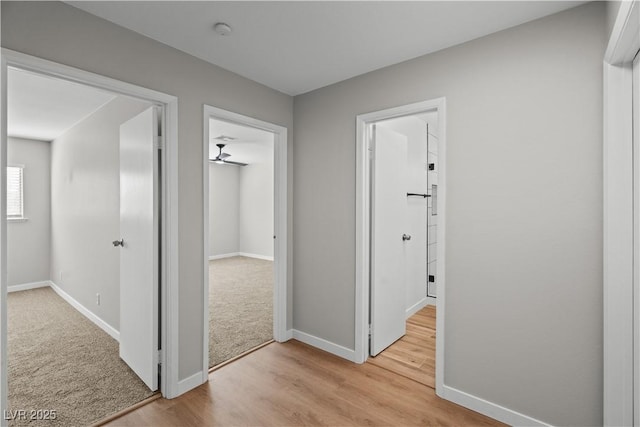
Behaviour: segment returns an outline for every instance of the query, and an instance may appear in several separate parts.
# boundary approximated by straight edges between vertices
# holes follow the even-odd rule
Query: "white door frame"
[[[445,241],[446,172],[446,101],[444,97],[434,99],[356,116],[356,252],[355,347],[355,363],[364,363],[368,357],[369,298],[370,292],[370,241],[371,179],[370,154],[368,125],[381,120],[417,114],[436,110],[438,114],[439,143],[438,148],[439,173],[438,178],[438,193],[437,262],[438,282],[436,306],[436,394],[441,395],[443,391],[445,319]]]
[[[162,230],[161,275],[161,334],[162,348],[160,356],[163,362],[161,368],[161,392],[167,399],[178,396],[178,231],[178,139],[177,135],[178,111],[178,101],[176,97],[113,79],[89,72],[7,49],[2,49],[0,71],[1,80],[0,165],[0,353],[0,414],[7,408],[7,324],[6,302],[7,298],[6,219],[6,204],[7,126],[7,68],[13,67],[90,86],[152,102],[163,109],[163,124],[164,146],[161,166],[163,173],[161,179],[162,190],[161,223]]]
[[[623,426],[640,425],[639,355],[640,328],[634,326],[634,316],[638,319],[638,299],[640,295],[638,276],[640,269],[638,223],[640,216],[637,203],[640,196],[640,190],[634,184],[634,157],[639,155],[633,148],[633,77],[632,64],[634,56],[640,48],[640,6],[635,2],[621,2],[615,23],[604,58],[604,110],[603,183],[603,246],[604,382],[603,398],[604,426]]]
[[[210,135],[209,122],[211,118],[267,131],[274,134],[274,272],[273,325],[274,339],[278,342],[283,342],[289,339],[286,328],[287,310],[287,261],[288,257],[287,212],[288,204],[287,181],[287,153],[288,149],[287,128],[271,123],[205,104],[203,110],[203,224],[204,228],[203,243],[204,258],[203,267],[203,304],[204,314],[203,355],[203,382],[208,378],[209,344],[209,263],[208,251],[209,245],[209,153],[209,147]]]

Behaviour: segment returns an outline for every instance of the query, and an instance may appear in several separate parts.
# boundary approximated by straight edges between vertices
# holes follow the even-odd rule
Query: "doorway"
[[[439,173],[437,111],[423,113],[383,120],[370,124],[372,159],[371,200],[371,241],[370,330],[369,362],[435,388],[436,287],[438,174]]]
[[[7,235],[8,259],[9,425],[20,425],[23,417],[19,409],[56,408],[56,419],[67,424],[96,421],[151,396],[157,389],[157,367],[144,363],[144,356],[159,347],[151,341],[158,335],[157,322],[148,330],[139,330],[140,319],[157,319],[157,303],[145,303],[128,293],[145,282],[154,289],[144,289],[142,299],[158,293],[157,281],[153,277],[156,259],[140,259],[140,253],[154,253],[152,220],[146,230],[137,217],[143,211],[153,218],[156,162],[152,140],[159,125],[150,103],[41,74],[10,68],[8,74],[8,188]],[[127,166],[133,142],[143,158]],[[136,200],[128,200],[122,197],[131,193],[131,176],[136,176]],[[114,248],[110,243],[126,235],[128,245]],[[127,220],[137,222],[136,230],[126,230]],[[124,306],[129,300],[136,303],[135,310],[128,310]],[[135,268],[126,268],[131,257],[136,257]],[[123,212],[137,212],[133,217],[123,216]],[[148,349],[138,346],[145,339]]]
[[[429,327],[421,322],[435,316],[435,350],[435,367],[431,366],[437,393],[442,384],[444,322],[444,220],[446,187],[445,174],[445,99],[432,100],[357,116],[357,162],[356,305],[356,361],[362,363],[403,337],[408,329]],[[427,332],[426,340],[434,338]],[[429,313],[433,308],[435,302],[435,313]]]
[[[273,340],[274,234],[273,226],[274,148],[274,133],[210,118],[209,183],[209,313],[209,367],[212,368]]]
[[[205,321],[203,358],[206,364],[204,372],[227,363],[273,340],[281,342],[286,340],[287,274],[287,133],[286,128],[206,105],[204,111],[204,204],[205,232],[204,236],[205,260],[204,283]]]
[[[177,370],[173,367],[177,360],[177,347],[171,346],[178,338],[174,335],[177,308],[167,296],[176,293],[174,272],[177,265],[177,235],[169,231],[176,229],[176,208],[171,206],[171,200],[176,196],[177,164],[175,160],[177,98],[163,94],[23,54],[2,49],[2,105],[6,107],[7,77],[10,68],[77,85],[83,85],[97,90],[114,94],[116,98],[131,97],[157,106],[162,125],[149,121],[149,127],[157,137],[159,130],[165,142],[145,148],[146,152],[163,150],[155,154],[157,162],[151,161],[153,169],[164,172],[151,181],[156,188],[148,199],[154,200],[150,217],[155,219],[151,239],[156,250],[151,250],[151,264],[155,264],[151,289],[155,297],[141,301],[142,305],[147,306],[156,314],[146,323],[154,329],[148,335],[150,345],[145,348],[144,367],[150,369],[152,382],[160,374],[164,380],[158,385],[161,391],[168,399],[177,395]],[[0,177],[1,220],[0,239],[3,257],[0,261],[1,282],[0,309],[2,332],[2,340],[0,344],[0,358],[2,362],[0,395],[3,414],[10,414],[7,407],[7,280],[7,238],[6,181],[4,172]],[[2,108],[2,138],[0,144],[0,167],[5,170],[7,163],[7,108]],[[73,305],[69,299],[64,304],[72,304],[71,312],[80,314],[79,319],[90,320],[89,325],[105,326],[80,307],[88,304]],[[81,166],[75,173],[69,173],[66,180],[80,182],[83,170]],[[126,237],[120,236],[111,237],[106,246],[112,246],[112,242],[118,241],[127,248]],[[108,303],[96,295],[95,304]],[[153,343],[162,342],[162,349]],[[89,346],[87,350],[89,355],[93,346]],[[158,367],[159,357],[164,361]],[[156,106],[148,110],[156,112]],[[132,132],[137,135],[138,126]],[[126,341],[121,334],[120,342]]]

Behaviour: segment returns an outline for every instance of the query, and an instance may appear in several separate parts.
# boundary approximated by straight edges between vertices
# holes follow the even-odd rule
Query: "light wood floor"
[[[207,383],[173,400],[159,399],[108,424],[112,426],[285,426],[291,426],[414,425],[467,426],[502,425],[496,421],[437,397],[431,388],[369,363],[358,365],[296,341],[292,340],[284,344],[273,343],[237,361],[211,373]]]
[[[435,364],[436,310],[435,306],[428,305],[408,319],[406,323],[407,331],[406,335],[376,356],[368,358],[368,363],[384,368],[435,389]]]

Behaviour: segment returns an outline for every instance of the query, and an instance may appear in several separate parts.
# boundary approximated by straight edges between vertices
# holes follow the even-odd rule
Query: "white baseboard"
[[[549,424],[528,416],[472,395],[448,386],[444,384],[442,398],[443,398],[480,413],[512,426],[551,426]]]
[[[427,305],[431,305],[435,306],[437,305],[436,303],[437,299],[434,297],[427,297]]]
[[[270,261],[274,261],[274,257],[272,256],[268,256],[256,254],[247,253],[243,252],[239,252],[239,256],[241,256],[258,259],[266,260]]]
[[[214,260],[228,258],[236,256],[238,256],[241,254],[238,252],[234,252],[236,253],[228,253],[224,254],[216,255],[209,256],[209,260]]]
[[[209,256],[208,260],[214,260],[228,258],[238,256],[240,256],[252,258],[266,260],[270,261],[274,261],[274,256],[268,256],[243,252],[235,252],[233,253],[229,253]]]
[[[353,362],[356,360],[356,355],[355,351],[339,345],[303,332],[294,329],[293,331],[292,338],[335,355]]]
[[[282,342],[285,342],[293,338],[294,332],[294,330],[292,329],[290,329],[285,332],[284,341]]]
[[[178,381],[178,392],[176,397],[185,393],[199,386],[208,380],[208,374],[200,371],[185,379]]]
[[[428,305],[428,297],[425,297],[420,300],[412,306],[410,308],[406,309],[406,319],[407,319],[412,316],[423,308],[427,305]]]
[[[33,289],[45,287],[49,287],[51,282],[47,281],[41,281],[39,282],[33,282],[15,285],[12,285],[7,287],[7,291],[8,293],[20,291]]]
[[[49,286],[62,298],[77,310],[114,339],[119,342],[119,331],[118,331],[76,300],[54,283],[50,281]]]

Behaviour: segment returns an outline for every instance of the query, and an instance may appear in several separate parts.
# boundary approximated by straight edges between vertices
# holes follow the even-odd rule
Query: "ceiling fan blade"
[[[230,154],[226,153],[220,153],[217,157],[217,159],[223,160],[231,156]]]
[[[236,165],[241,166],[246,166],[249,164],[238,162],[226,160],[222,160],[223,162],[223,163]]]

